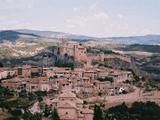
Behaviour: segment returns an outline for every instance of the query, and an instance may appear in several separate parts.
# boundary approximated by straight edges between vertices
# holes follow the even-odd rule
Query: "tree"
[[[122,104],[114,107],[112,107],[104,111],[105,115],[105,120],[160,120],[160,106],[157,104],[153,102],[145,102],[147,103],[141,102],[137,102],[133,103],[131,107],[127,107],[125,103]]]
[[[149,101],[145,103],[141,102],[137,102],[133,103],[131,108],[130,109],[130,114],[132,118],[132,119],[145,120],[159,120],[160,118],[160,105],[159,107],[156,103],[152,102],[149,102]]]
[[[42,102],[43,101],[43,97],[39,96],[37,97],[39,98],[37,98],[39,102]]]
[[[16,116],[12,116],[10,117],[9,117],[3,120],[20,120],[20,118]]]
[[[108,111],[108,119],[111,120],[109,119],[122,120],[129,120],[129,115],[128,108],[124,102],[123,104],[113,107],[109,108]]]
[[[3,65],[0,61],[0,67],[3,67]]]
[[[15,108],[17,109],[12,110],[10,113],[14,116],[20,116],[22,114],[21,109]]]
[[[45,104],[44,116],[47,117],[51,114],[51,108],[46,105]]]
[[[32,93],[28,93],[28,97],[29,101],[33,101],[36,100],[36,95]]]
[[[42,115],[39,113],[32,114],[31,112],[27,111],[26,110],[23,116],[23,119],[26,120],[41,120],[42,119]]]
[[[103,120],[103,113],[100,107],[100,106],[95,105],[94,108],[94,113],[93,120]]]
[[[42,115],[39,113],[35,113],[37,114],[34,114],[32,119],[30,120],[41,120],[42,119]]]
[[[54,109],[51,115],[51,120],[60,120],[60,118],[58,114],[57,109],[54,108]]]
[[[31,112],[27,111],[25,111],[25,113],[23,115],[23,119],[26,120],[31,120],[33,116]]]

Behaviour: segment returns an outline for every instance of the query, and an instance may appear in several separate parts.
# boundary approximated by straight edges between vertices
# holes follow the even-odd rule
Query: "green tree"
[[[104,117],[110,119],[108,120],[113,120],[111,119],[116,120],[130,120],[129,117],[128,107],[127,107],[125,103],[121,104],[123,105],[117,105],[119,106],[112,107],[108,109],[108,116],[106,116]]]
[[[130,111],[129,111],[132,118],[132,119],[143,120],[159,120],[160,118],[160,105],[159,107],[156,103],[152,102],[145,102],[147,103],[139,102],[135,102],[130,109]]]
[[[31,120],[33,116],[32,113],[31,113],[27,111],[25,111],[25,113],[23,115],[23,119],[26,120]]]
[[[0,67],[3,67],[3,65],[0,61]]]
[[[94,108],[94,113],[93,120],[103,120],[103,113],[101,108],[100,107],[100,106],[95,105]]]
[[[136,102],[134,103],[133,103],[131,107],[127,107],[125,103],[122,104],[114,107],[112,107],[104,111],[105,115],[105,120],[160,120],[160,106],[153,102],[145,102],[147,103],[140,102]]]
[[[34,113],[32,120],[42,120],[42,115],[40,113],[36,113],[35,115]]]
[[[31,112],[27,111],[26,111],[23,116],[23,119],[26,120],[41,120],[42,119],[42,115],[39,113],[32,114]]]
[[[58,114],[57,109],[54,108],[54,109],[51,115],[51,120],[60,120],[60,118]]]
[[[46,105],[45,104],[44,116],[47,117],[51,114],[51,108]]]
[[[39,102],[42,102],[43,101],[43,97],[39,96],[37,97],[39,98],[37,98]]]
[[[9,112],[14,116],[19,116],[23,113],[21,113],[21,109],[15,108],[17,109],[15,109]]]
[[[3,120],[20,120],[20,118],[16,116],[12,116],[10,117],[9,117]]]

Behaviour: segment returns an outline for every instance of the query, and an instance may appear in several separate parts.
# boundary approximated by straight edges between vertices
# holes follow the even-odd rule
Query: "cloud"
[[[74,28],[77,27],[73,24],[67,24],[66,27],[70,28]]]
[[[76,27],[80,27],[86,25],[88,20],[90,19],[88,17],[78,16],[76,17],[74,17],[70,19],[67,19],[65,23],[67,27],[71,28]]]
[[[78,10],[77,6],[76,8],[75,6],[73,9],[74,12],[77,12]]]
[[[18,10],[27,8],[31,8],[34,2],[33,0],[27,1],[29,0],[0,0],[0,10]]]
[[[116,16],[120,19],[123,19],[125,17],[121,14],[119,14]]]
[[[121,18],[125,17],[121,14],[116,14],[114,15],[104,11],[100,11],[102,12],[87,13],[80,16],[73,16],[69,19],[67,19],[64,26],[67,32],[68,31],[69,31],[73,33],[79,34],[83,34],[93,36],[119,36],[123,35],[136,34],[131,31],[139,31],[131,24],[129,24],[124,20]],[[121,19],[123,20],[118,20]],[[133,29],[130,29],[131,28]]]
[[[28,22],[23,22],[16,20],[11,20],[13,21],[9,21],[4,23],[0,25],[1,28],[6,29],[17,29],[28,28],[28,29],[32,27],[34,25],[32,23]]]
[[[109,15],[107,13],[103,12],[99,13],[94,14],[94,16],[98,19],[108,19],[109,17]]]
[[[96,36],[120,35],[146,33],[152,33],[160,31],[159,23],[159,17],[156,11],[158,8],[154,10],[152,16],[148,18],[147,13],[146,15],[148,9],[146,9],[146,12],[142,11],[139,14],[139,9],[136,8],[133,13],[134,6],[130,8],[126,1],[125,5],[123,2],[119,5],[115,2],[108,3],[106,0],[92,0],[94,1],[83,0],[77,4],[71,2],[71,3],[65,0],[61,1],[51,0],[0,0],[0,29],[7,28],[26,28],[48,30],[53,30],[71,32],[80,34],[84,34]],[[66,14],[60,14],[64,12]]]
[[[89,10],[91,11],[95,10],[98,6],[97,3],[94,3],[89,6]]]

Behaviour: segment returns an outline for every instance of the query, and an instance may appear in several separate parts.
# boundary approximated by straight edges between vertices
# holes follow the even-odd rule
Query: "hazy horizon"
[[[58,31],[48,30],[44,30],[30,29],[2,29],[4,30],[0,30],[1,31],[14,31],[27,30],[34,31],[47,32],[53,32],[64,33],[74,35],[84,36],[89,37],[102,38],[106,38],[119,37],[131,37],[142,36],[155,35],[160,35],[160,33],[154,34],[149,34],[137,35],[139,34],[135,35],[125,35],[121,36],[123,35],[119,36],[115,35],[117,36],[93,36],[89,35],[79,34],[68,32]]]

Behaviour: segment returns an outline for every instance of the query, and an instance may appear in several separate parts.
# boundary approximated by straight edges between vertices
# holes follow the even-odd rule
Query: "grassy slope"
[[[25,35],[21,36],[15,41],[18,41],[20,43],[27,43],[23,45],[17,45],[13,43],[13,45],[5,44],[6,45],[1,45],[0,48],[0,60],[5,59],[7,59],[16,58],[16,57],[14,54],[18,54],[22,52],[22,53],[24,52],[29,54],[25,55],[27,54],[23,55],[24,54],[17,56],[17,59],[18,58],[23,57],[29,57],[32,55],[29,53],[32,53],[36,51],[39,52],[43,51],[41,50],[37,50],[40,48],[44,50],[49,47],[52,46],[56,46],[56,45],[59,41],[56,39],[45,38],[41,37],[38,37],[24,36]],[[32,44],[34,45],[29,45]]]
[[[160,53],[160,46],[158,45],[144,45],[136,44],[132,44],[134,45],[130,45],[122,49],[122,50],[129,51],[140,51],[147,52]]]

